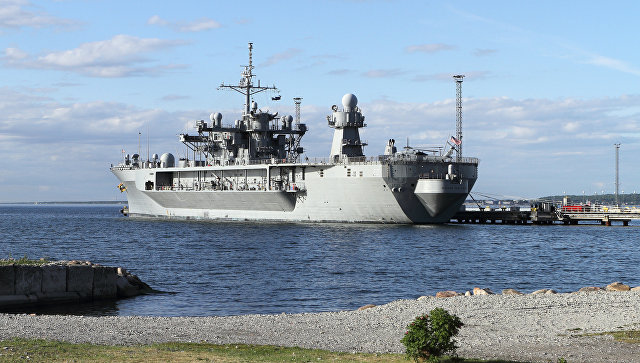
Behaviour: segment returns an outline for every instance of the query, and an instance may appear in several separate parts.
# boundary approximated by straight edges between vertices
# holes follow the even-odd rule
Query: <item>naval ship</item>
[[[253,44],[249,42],[249,62],[243,69],[240,82],[236,85],[222,83],[218,89],[230,89],[244,95],[242,118],[227,124],[220,113],[211,113],[209,122],[195,121],[195,134],[179,134],[179,140],[188,148],[186,157],[177,160],[171,153],[155,154],[146,161],[137,154],[124,156],[121,163],[111,166],[111,170],[120,181],[119,189],[127,194],[129,216],[217,220],[397,223],[445,223],[461,207],[477,178],[478,158],[461,157],[461,135],[446,142],[447,147],[431,150],[406,147],[399,151],[393,138],[380,147],[384,155],[366,157],[362,148],[368,144],[361,140],[359,130],[367,125],[355,95],[347,94],[342,97],[341,107],[333,105],[326,125],[334,131],[329,158],[316,159],[302,158],[301,139],[309,128],[299,120],[300,98],[296,99],[296,120],[290,115],[283,116],[259,109],[252,95],[265,91],[278,91],[274,86],[262,86],[254,78],[252,59]]]

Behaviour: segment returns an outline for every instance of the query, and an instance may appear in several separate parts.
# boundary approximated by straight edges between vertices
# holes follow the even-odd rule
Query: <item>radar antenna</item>
[[[296,125],[299,125],[301,120],[300,108],[302,97],[296,97],[294,98],[293,98],[295,105],[295,121]]]
[[[246,96],[245,103],[244,115],[250,115],[251,99],[252,95],[268,90],[279,91],[275,86],[260,86],[260,81],[257,82],[257,86],[253,85],[253,77],[256,75],[252,73],[254,68],[252,61],[252,56],[253,42],[248,42],[249,56],[249,64],[245,66],[243,72],[241,73],[242,77],[238,85],[222,84],[218,87],[218,90],[228,88],[236,91]]]

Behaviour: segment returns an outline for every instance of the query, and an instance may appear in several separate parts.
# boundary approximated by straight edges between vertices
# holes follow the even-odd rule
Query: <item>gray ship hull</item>
[[[477,177],[477,165],[469,163],[462,168],[467,177],[454,180],[443,178],[431,178],[421,171],[434,169],[444,172],[448,164],[428,162],[389,164],[378,162],[367,162],[355,164],[277,164],[248,167],[193,167],[168,169],[172,175],[181,175],[179,184],[172,179],[172,188],[157,186],[167,169],[111,169],[126,187],[130,217],[143,216],[191,219],[314,222],[419,223],[447,223],[465,200]],[[210,182],[202,176],[219,174],[243,176],[233,180],[230,187],[209,188]],[[267,175],[275,175],[284,180],[280,183],[262,183],[251,176]],[[154,188],[144,188],[150,183],[154,183]]]

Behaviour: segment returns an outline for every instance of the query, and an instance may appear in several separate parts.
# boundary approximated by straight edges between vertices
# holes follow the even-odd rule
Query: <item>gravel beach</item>
[[[173,341],[223,343],[240,343],[294,346],[352,352],[405,352],[400,341],[406,326],[416,316],[437,307],[441,307],[459,316],[465,325],[458,336],[460,357],[512,359],[520,361],[555,362],[562,356],[569,362],[640,362],[640,345],[615,342],[611,336],[584,336],[586,334],[620,330],[640,330],[640,292],[630,292],[598,292],[546,295],[509,295],[463,296],[444,298],[429,297],[418,300],[400,300],[365,310],[300,314],[252,315],[221,317],[141,317],[135,316],[101,317],[0,314],[0,339],[19,337],[105,344],[142,344]]]

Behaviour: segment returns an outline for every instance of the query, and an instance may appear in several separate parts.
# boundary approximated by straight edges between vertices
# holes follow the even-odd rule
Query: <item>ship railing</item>
[[[330,165],[339,164],[352,164],[356,165],[373,164],[379,164],[383,163],[388,164],[397,164],[412,163],[422,161],[447,164],[456,162],[451,158],[445,158],[441,156],[427,155],[403,155],[401,156],[397,155],[385,155],[368,157],[366,156],[341,158],[305,158],[303,162],[314,164],[326,164]],[[460,163],[467,164],[478,164],[478,158],[467,157],[461,158]]]

